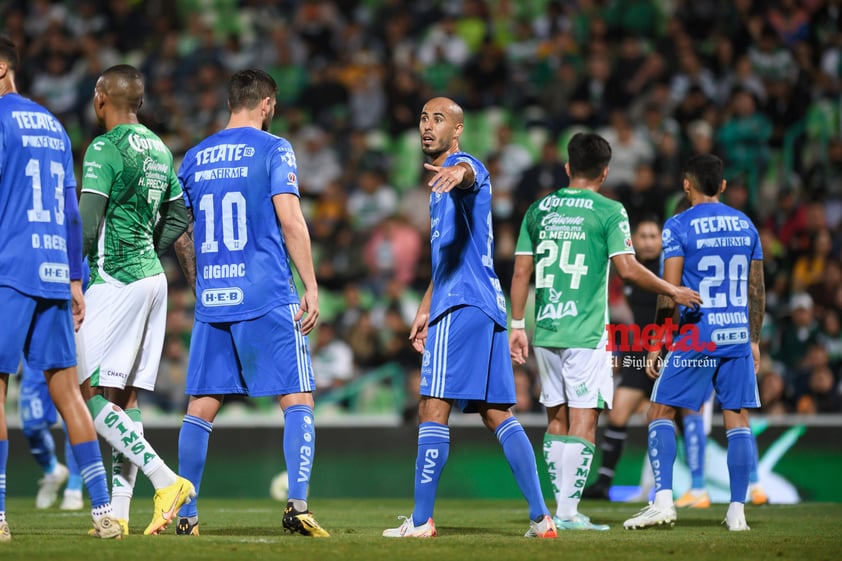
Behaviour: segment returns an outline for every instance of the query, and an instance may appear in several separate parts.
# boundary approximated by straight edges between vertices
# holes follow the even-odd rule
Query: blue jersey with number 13
[[[67,226],[65,222],[65,197],[76,197],[70,140],[62,125],[52,114],[38,104],[15,93],[0,96],[0,285],[10,286],[21,292],[34,297],[64,299],[70,298],[70,275],[67,252]]]
[[[288,193],[299,196],[295,155],[289,142],[272,134],[249,127],[221,130],[186,152],[178,173],[184,192],[187,205],[193,210],[196,259],[196,318],[206,322],[229,322],[255,318],[278,306],[299,302],[282,231],[272,203],[273,195]]]
[[[722,203],[704,203],[696,205],[667,221],[662,232],[664,259],[684,257],[682,284],[699,292],[703,302],[699,309],[681,308],[680,326],[691,324],[697,325],[697,341],[701,343],[715,343],[715,349],[705,349],[705,354],[724,357],[738,357],[750,354],[748,299],[748,280],[751,261],[764,259],[757,230],[745,214]]]

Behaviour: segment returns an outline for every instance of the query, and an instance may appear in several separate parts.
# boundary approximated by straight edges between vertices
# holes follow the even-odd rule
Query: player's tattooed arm
[[[763,263],[761,260],[752,260],[750,266],[749,275],[748,292],[749,300],[748,304],[749,318],[750,340],[753,343],[759,343],[762,324],[765,311],[765,285]]]
[[[194,225],[194,218],[191,208],[187,208],[188,220],[188,226],[184,233],[177,239],[173,245],[180,266],[187,282],[195,294],[196,272],[195,249],[193,237]]]

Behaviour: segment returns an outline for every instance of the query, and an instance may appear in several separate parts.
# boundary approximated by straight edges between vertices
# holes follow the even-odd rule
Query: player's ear
[[[570,171],[569,162],[566,162],[564,165],[564,169],[568,177],[569,179],[571,175]]]
[[[725,192],[727,184],[727,180],[723,179],[720,187],[719,194],[720,195],[721,195]]]
[[[4,61],[0,61],[0,79],[5,78],[8,72],[9,67],[8,63]]]

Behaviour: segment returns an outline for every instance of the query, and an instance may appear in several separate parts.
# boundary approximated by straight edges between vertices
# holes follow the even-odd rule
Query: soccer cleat
[[[11,541],[11,535],[9,526],[7,522],[3,521],[4,522],[0,522],[0,543],[9,542]]]
[[[128,521],[124,519],[118,519],[117,521],[122,531],[122,537],[125,537],[129,535],[129,530]],[[95,527],[87,531],[88,535],[94,537],[98,537],[98,531],[95,524]]]
[[[81,490],[73,490],[65,489],[60,507],[61,510],[67,510],[71,511],[82,510],[84,507],[84,502]]]
[[[126,521],[120,521],[110,515],[106,515],[97,519],[93,519],[93,531],[89,531],[88,534],[101,539],[121,539],[125,533],[128,533],[128,525],[122,526]]]
[[[748,526],[744,515],[736,516],[731,516],[727,515],[723,522],[727,527],[729,531],[749,531],[750,527]]]
[[[711,504],[710,498],[708,492],[704,490],[700,491],[693,490],[689,490],[677,500],[675,502],[675,506],[679,508],[696,508],[698,509],[709,508]]]
[[[558,537],[556,525],[553,518],[548,515],[544,515],[542,519],[538,522],[534,521],[530,521],[530,525],[528,530],[524,535],[524,537],[533,538],[542,538],[549,539]]]
[[[144,531],[144,535],[156,534],[165,529],[174,516],[183,505],[189,503],[196,495],[195,489],[192,483],[183,477],[178,476],[175,483],[157,490],[154,496],[153,519]]]
[[[401,517],[404,521],[399,527],[387,529],[382,532],[383,537],[394,538],[431,538],[436,536],[437,532],[432,518],[428,518],[427,522],[417,527],[413,524],[412,517]]]
[[[330,537],[329,533],[321,527],[314,517],[311,511],[300,512],[295,510],[292,504],[288,503],[283,513],[282,524],[284,529],[292,533],[299,533],[306,536],[313,537]]]
[[[68,468],[62,464],[58,463],[50,474],[45,475],[39,481],[39,489],[36,496],[36,509],[47,509],[53,506],[57,500],[59,490],[67,480],[69,473]]]
[[[647,507],[645,507],[635,516],[629,519],[624,522],[624,528],[632,530],[658,526],[664,526],[673,527],[677,517],[675,507],[672,505],[666,508],[657,508],[654,503],[650,503]]]
[[[176,528],[176,535],[186,535],[199,536],[199,527],[198,520],[194,523],[191,524],[189,518],[185,517],[181,517],[178,521]]]
[[[593,524],[587,516],[578,512],[573,518],[566,520],[562,520],[556,516],[553,519],[558,530],[561,531],[571,530],[576,531],[606,531],[610,529],[609,525],[599,524]]]
[[[610,500],[609,491],[610,485],[604,485],[598,482],[584,489],[582,494],[582,498],[589,499]]]
[[[756,506],[764,505],[769,503],[769,499],[767,495],[759,485],[756,485],[751,487],[750,495],[751,503]]]

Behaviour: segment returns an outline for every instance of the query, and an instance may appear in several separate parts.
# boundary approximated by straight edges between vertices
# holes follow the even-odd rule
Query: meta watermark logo
[[[606,324],[608,339],[606,347],[607,351],[634,352],[647,352],[664,350],[669,351],[677,350],[682,351],[713,352],[717,347],[717,342],[703,340],[698,326],[694,324],[686,324],[680,327],[669,318],[662,325],[650,324],[641,327],[635,324]]]

